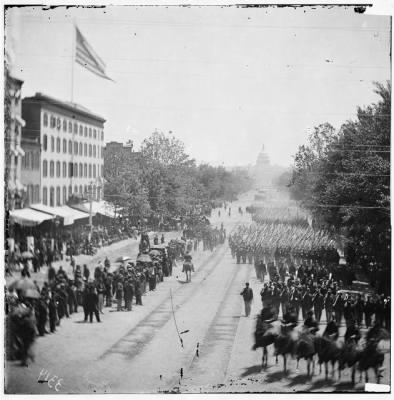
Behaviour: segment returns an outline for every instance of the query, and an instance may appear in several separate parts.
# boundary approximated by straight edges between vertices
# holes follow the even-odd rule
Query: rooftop
[[[69,111],[75,112],[81,115],[89,117],[103,123],[107,121],[104,118],[94,113],[85,107],[79,104],[71,102],[63,101],[57,99],[39,92],[36,92],[35,96],[23,98],[23,102],[26,103],[33,102],[37,102],[49,104],[65,109]]]

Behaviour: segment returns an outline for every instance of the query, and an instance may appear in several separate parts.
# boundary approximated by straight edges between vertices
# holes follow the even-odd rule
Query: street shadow
[[[327,379],[327,380],[324,378],[316,380],[311,384],[310,390],[318,390],[327,387],[331,387],[333,386],[335,382],[330,378]]]
[[[270,383],[271,383],[282,380],[283,378],[287,378],[288,377],[286,373],[282,370],[283,371],[279,371],[267,374],[265,378],[265,382]]]
[[[183,284],[187,284],[192,282],[190,281],[186,281],[177,279],[177,282]]]
[[[262,368],[261,369],[261,365],[255,365],[250,367],[249,367],[245,369],[245,370],[241,375],[241,377],[246,377],[251,375],[255,375],[260,373]]]
[[[334,391],[339,392],[359,392],[364,391],[360,388],[358,389],[349,381],[347,382],[339,382],[339,383],[335,385],[335,387]]]
[[[305,384],[310,383],[311,379],[311,377],[306,374],[296,375],[289,383],[288,386],[290,387],[298,385],[301,385]]]

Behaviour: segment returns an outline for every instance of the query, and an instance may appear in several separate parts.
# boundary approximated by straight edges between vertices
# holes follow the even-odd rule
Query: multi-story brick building
[[[21,143],[24,153],[21,164],[21,181],[25,188],[25,200],[24,202],[25,206],[40,203],[41,183],[40,169],[41,151],[41,147],[38,140],[23,138]]]
[[[5,172],[6,189],[5,194],[6,208],[9,210],[23,208],[24,192],[24,187],[21,181],[21,162],[24,152],[21,146],[22,129],[25,123],[21,116],[21,90],[24,82],[12,76],[7,71],[5,82]]]
[[[82,197],[90,192],[94,200],[100,201],[103,197],[104,131],[105,119],[77,104],[61,101],[40,93],[32,97],[24,98],[22,102],[22,115],[26,122],[26,126],[23,131],[24,138],[32,140],[38,140],[41,146],[40,177],[41,185],[41,201],[44,206],[55,207],[63,206],[73,197],[77,196]]]

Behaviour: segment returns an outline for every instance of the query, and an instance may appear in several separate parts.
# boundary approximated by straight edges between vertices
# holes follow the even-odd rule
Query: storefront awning
[[[65,226],[73,224],[76,220],[88,218],[90,214],[77,210],[65,205],[66,206],[51,207],[40,204],[35,205],[31,205],[31,208],[34,208],[36,210],[51,214],[55,217],[61,217]]]
[[[10,211],[10,216],[13,221],[14,222],[24,226],[34,226],[38,225],[47,220],[50,220],[54,218],[54,216],[29,208],[25,208],[23,209],[19,209]]]
[[[92,215],[99,214],[112,218],[115,218],[115,211],[113,205],[103,200],[99,201],[92,201]],[[75,205],[75,207],[79,210],[81,210],[88,213],[90,212],[90,202],[85,202]]]

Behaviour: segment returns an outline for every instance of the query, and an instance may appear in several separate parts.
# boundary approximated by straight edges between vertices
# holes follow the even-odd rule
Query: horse
[[[286,375],[287,371],[286,367],[287,361],[287,355],[291,355],[293,357],[295,353],[295,346],[297,339],[296,334],[293,330],[295,324],[282,324],[280,328],[280,333],[276,338],[274,343],[275,351],[276,363],[278,363],[278,355],[282,355],[284,364],[284,372]]]
[[[357,364],[360,359],[361,351],[357,344],[355,339],[352,336],[343,346],[340,350],[338,361],[338,378],[341,379],[341,371],[346,367],[351,368],[352,370],[351,377],[353,386],[355,382],[355,373]]]
[[[262,364],[262,368],[266,367],[268,363],[268,354],[267,347],[272,344],[274,344],[278,334],[274,332],[272,324],[262,320],[259,314],[256,326],[255,334],[255,343],[251,349],[255,350],[260,347],[264,348],[263,349]]]
[[[313,376],[314,372],[314,355],[316,354],[315,345],[315,337],[308,329],[304,329],[301,333],[298,339],[295,344],[295,348],[294,352],[297,360],[297,370],[298,366],[299,360],[303,358],[307,361],[307,376]],[[312,362],[312,374],[310,374],[310,366]]]
[[[339,360],[341,353],[341,349],[333,338],[325,336],[316,336],[314,339],[314,344],[316,352],[318,357],[319,369],[319,373],[321,373],[323,362],[325,365],[325,375],[326,381],[328,378],[328,363],[330,362],[332,366],[332,377],[334,377],[334,371],[335,363]]]
[[[368,384],[368,369],[372,368],[375,372],[376,380],[379,385],[380,381],[381,375],[384,359],[384,354],[379,347],[380,340],[386,340],[390,339],[390,335],[388,331],[383,328],[374,326],[376,327],[371,328],[367,334],[367,341],[366,345],[364,349],[360,351],[359,355],[359,359],[357,364],[357,368],[360,372],[360,379],[362,376],[362,372],[365,372],[365,380]]]
[[[185,261],[183,265],[183,270],[181,271],[186,273],[186,282],[190,282],[191,280],[191,272],[194,272],[194,267],[191,261]]]

